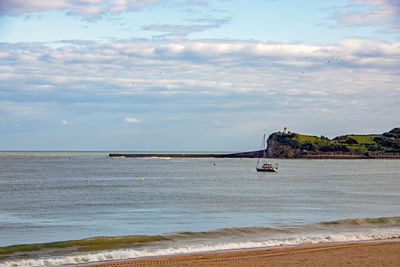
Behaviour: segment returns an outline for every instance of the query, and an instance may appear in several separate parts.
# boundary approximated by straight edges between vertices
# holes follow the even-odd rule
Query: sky
[[[91,151],[248,151],[260,149],[262,135],[282,130],[286,127],[293,132],[333,138],[340,135],[382,133],[400,125],[400,0],[337,0],[333,1],[253,0],[0,0],[0,150]]]

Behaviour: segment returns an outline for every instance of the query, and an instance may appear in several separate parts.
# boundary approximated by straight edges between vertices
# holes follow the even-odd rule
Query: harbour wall
[[[113,153],[109,154],[109,157],[115,157],[138,158],[152,157],[167,158],[257,158],[263,154],[262,150],[255,151],[247,152],[226,154],[214,153],[162,153],[164,154],[156,153]],[[324,153],[308,153],[296,154],[289,156],[272,156],[268,155],[269,158],[294,159],[400,159],[400,153],[367,152],[365,153],[337,152],[326,152]]]

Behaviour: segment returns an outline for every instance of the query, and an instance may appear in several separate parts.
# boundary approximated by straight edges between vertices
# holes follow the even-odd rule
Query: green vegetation
[[[289,146],[294,149],[300,149],[300,151],[304,153],[311,152],[354,152],[358,153],[377,152],[400,152],[400,128],[395,128],[390,131],[386,132],[381,135],[346,135],[337,137],[331,140],[324,136],[319,137],[299,134],[295,133],[285,133],[277,132],[273,134],[276,140],[283,145]]]
[[[400,150],[400,128],[395,128],[390,131],[385,133],[380,136],[376,136],[372,141],[376,142],[378,146],[384,147],[390,152],[399,152]]]
[[[287,133],[287,134],[277,132],[279,133],[275,133],[276,139],[282,144],[288,145],[292,147],[293,148],[300,148],[301,143],[297,140],[296,136],[298,136],[298,134],[292,133]]]
[[[384,137],[393,138],[400,138],[400,128],[395,128],[390,131],[383,134]]]
[[[16,253],[20,256],[22,252],[28,253],[31,252],[49,249],[65,249],[71,251],[97,251],[113,249],[129,248],[137,246],[143,243],[151,242],[155,241],[159,241],[170,240],[166,237],[162,236],[124,236],[120,237],[96,237],[79,240],[74,240],[57,242],[36,244],[27,244],[10,246],[4,247],[0,247],[0,255],[2,258],[6,258]]]
[[[348,224],[360,225],[363,224],[385,224],[398,225],[400,222],[400,217],[381,217],[377,218],[367,218],[351,219],[347,219],[335,221],[325,222],[321,224],[327,225],[331,225]]]

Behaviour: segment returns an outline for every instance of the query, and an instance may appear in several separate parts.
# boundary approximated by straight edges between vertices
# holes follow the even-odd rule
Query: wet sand
[[[91,265],[88,266],[114,267],[135,266],[196,266],[200,267],[215,266],[400,266],[400,240],[390,240],[388,241],[360,242],[354,243],[341,243],[318,245],[296,246],[294,247],[282,248],[247,250],[196,254],[150,258],[109,262]]]

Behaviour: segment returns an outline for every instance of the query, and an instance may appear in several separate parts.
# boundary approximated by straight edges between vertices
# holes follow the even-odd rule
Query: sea
[[[257,159],[223,158],[175,158],[163,157],[133,158],[109,158],[107,152],[0,152],[0,267],[76,265],[115,260],[205,252],[339,242],[396,239],[400,239],[400,160],[297,160],[270,159],[272,163],[279,163],[279,171],[275,173],[256,173]]]

